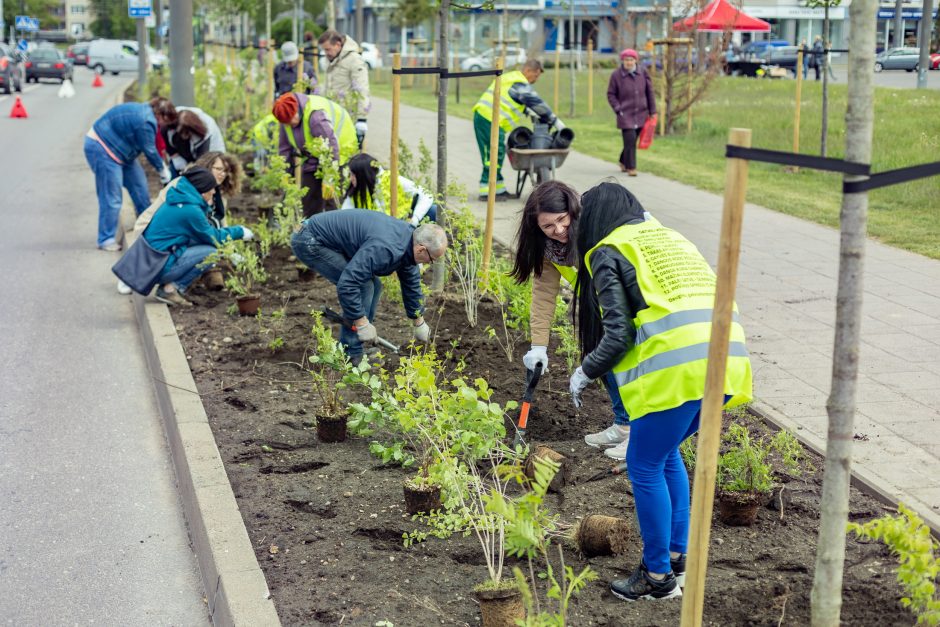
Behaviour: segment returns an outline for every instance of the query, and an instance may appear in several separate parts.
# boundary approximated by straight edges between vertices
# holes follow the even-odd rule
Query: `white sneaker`
[[[625,461],[629,440],[629,433],[627,438],[615,446],[604,451],[605,456],[618,461]]]
[[[128,295],[132,293],[132,289],[126,284],[122,280],[118,280],[117,286],[117,290],[119,294],[124,295]]]
[[[629,437],[629,429],[615,424],[600,432],[585,436],[584,440],[586,444],[595,448],[605,448],[618,445]]]

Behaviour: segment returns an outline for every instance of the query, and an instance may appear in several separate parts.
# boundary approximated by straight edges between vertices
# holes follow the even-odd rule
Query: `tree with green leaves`
[[[91,0],[90,4],[96,17],[90,24],[90,29],[96,37],[119,39],[136,39],[136,25],[135,20],[129,17],[126,3],[118,2],[111,0]]]
[[[27,15],[40,20],[40,28],[44,29],[52,29],[59,20],[53,15],[53,9],[62,3],[55,0],[7,0],[3,5],[3,20],[7,25],[7,27],[14,25],[16,15]]]

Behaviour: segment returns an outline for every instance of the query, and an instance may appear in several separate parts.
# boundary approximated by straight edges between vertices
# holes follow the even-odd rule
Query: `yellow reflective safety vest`
[[[564,279],[569,283],[572,288],[575,286],[577,278],[577,268],[570,266],[565,266],[552,262],[552,264],[559,272]]]
[[[633,321],[636,331],[635,343],[613,370],[626,411],[632,421],[650,413],[676,408],[686,402],[703,398],[716,282],[715,274],[694,245],[677,232],[663,226],[653,218],[643,223],[619,227],[584,256],[590,273],[590,256],[601,246],[612,246],[635,267],[638,286],[648,306],[639,312]],[[744,335],[735,304],[724,387],[725,394],[731,396],[728,407],[751,401],[752,396],[752,372]]]
[[[252,133],[253,139],[261,146],[267,148],[276,149],[277,129],[279,122],[272,113],[269,113],[253,126]]]
[[[310,147],[313,142],[313,136],[310,130],[310,118],[314,111],[322,110],[329,121],[330,121],[339,146],[341,164],[345,163],[353,156],[359,152],[358,141],[355,130],[355,123],[348,112],[341,105],[321,96],[309,95],[303,112],[302,123],[305,141],[305,150],[300,150],[297,145],[291,128],[287,125],[286,133],[288,140],[295,152],[309,158],[311,151]]]
[[[523,105],[513,100],[509,95],[509,89],[514,85],[522,82],[529,83],[522,71],[515,70],[502,75],[500,101],[500,116],[499,127],[508,132],[523,124],[525,118]],[[475,105],[473,111],[478,113],[485,119],[492,122],[493,96],[495,89],[495,78]]]

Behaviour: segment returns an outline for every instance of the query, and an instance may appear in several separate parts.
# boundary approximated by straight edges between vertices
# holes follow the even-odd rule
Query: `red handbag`
[[[647,118],[641,130],[638,142],[638,149],[648,149],[653,142],[657,123],[657,115],[655,114]]]

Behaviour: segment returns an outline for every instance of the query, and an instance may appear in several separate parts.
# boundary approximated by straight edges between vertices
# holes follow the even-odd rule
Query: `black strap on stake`
[[[866,179],[855,181],[847,181],[843,183],[843,194],[858,193],[928,177],[940,175],[940,161],[938,161],[874,174]]]
[[[391,73],[400,75],[419,74],[438,74],[441,72],[440,68],[434,67],[428,67],[424,68],[420,67],[410,68],[393,69]]]
[[[500,75],[505,71],[501,70],[482,70],[462,72],[451,72],[444,70],[441,74],[441,78],[457,78],[481,76],[495,76]]]
[[[870,165],[846,161],[839,159],[822,157],[756,148],[748,148],[726,144],[726,157],[743,159],[747,160],[796,166],[819,170],[831,171],[854,175],[867,176],[870,172]]]

